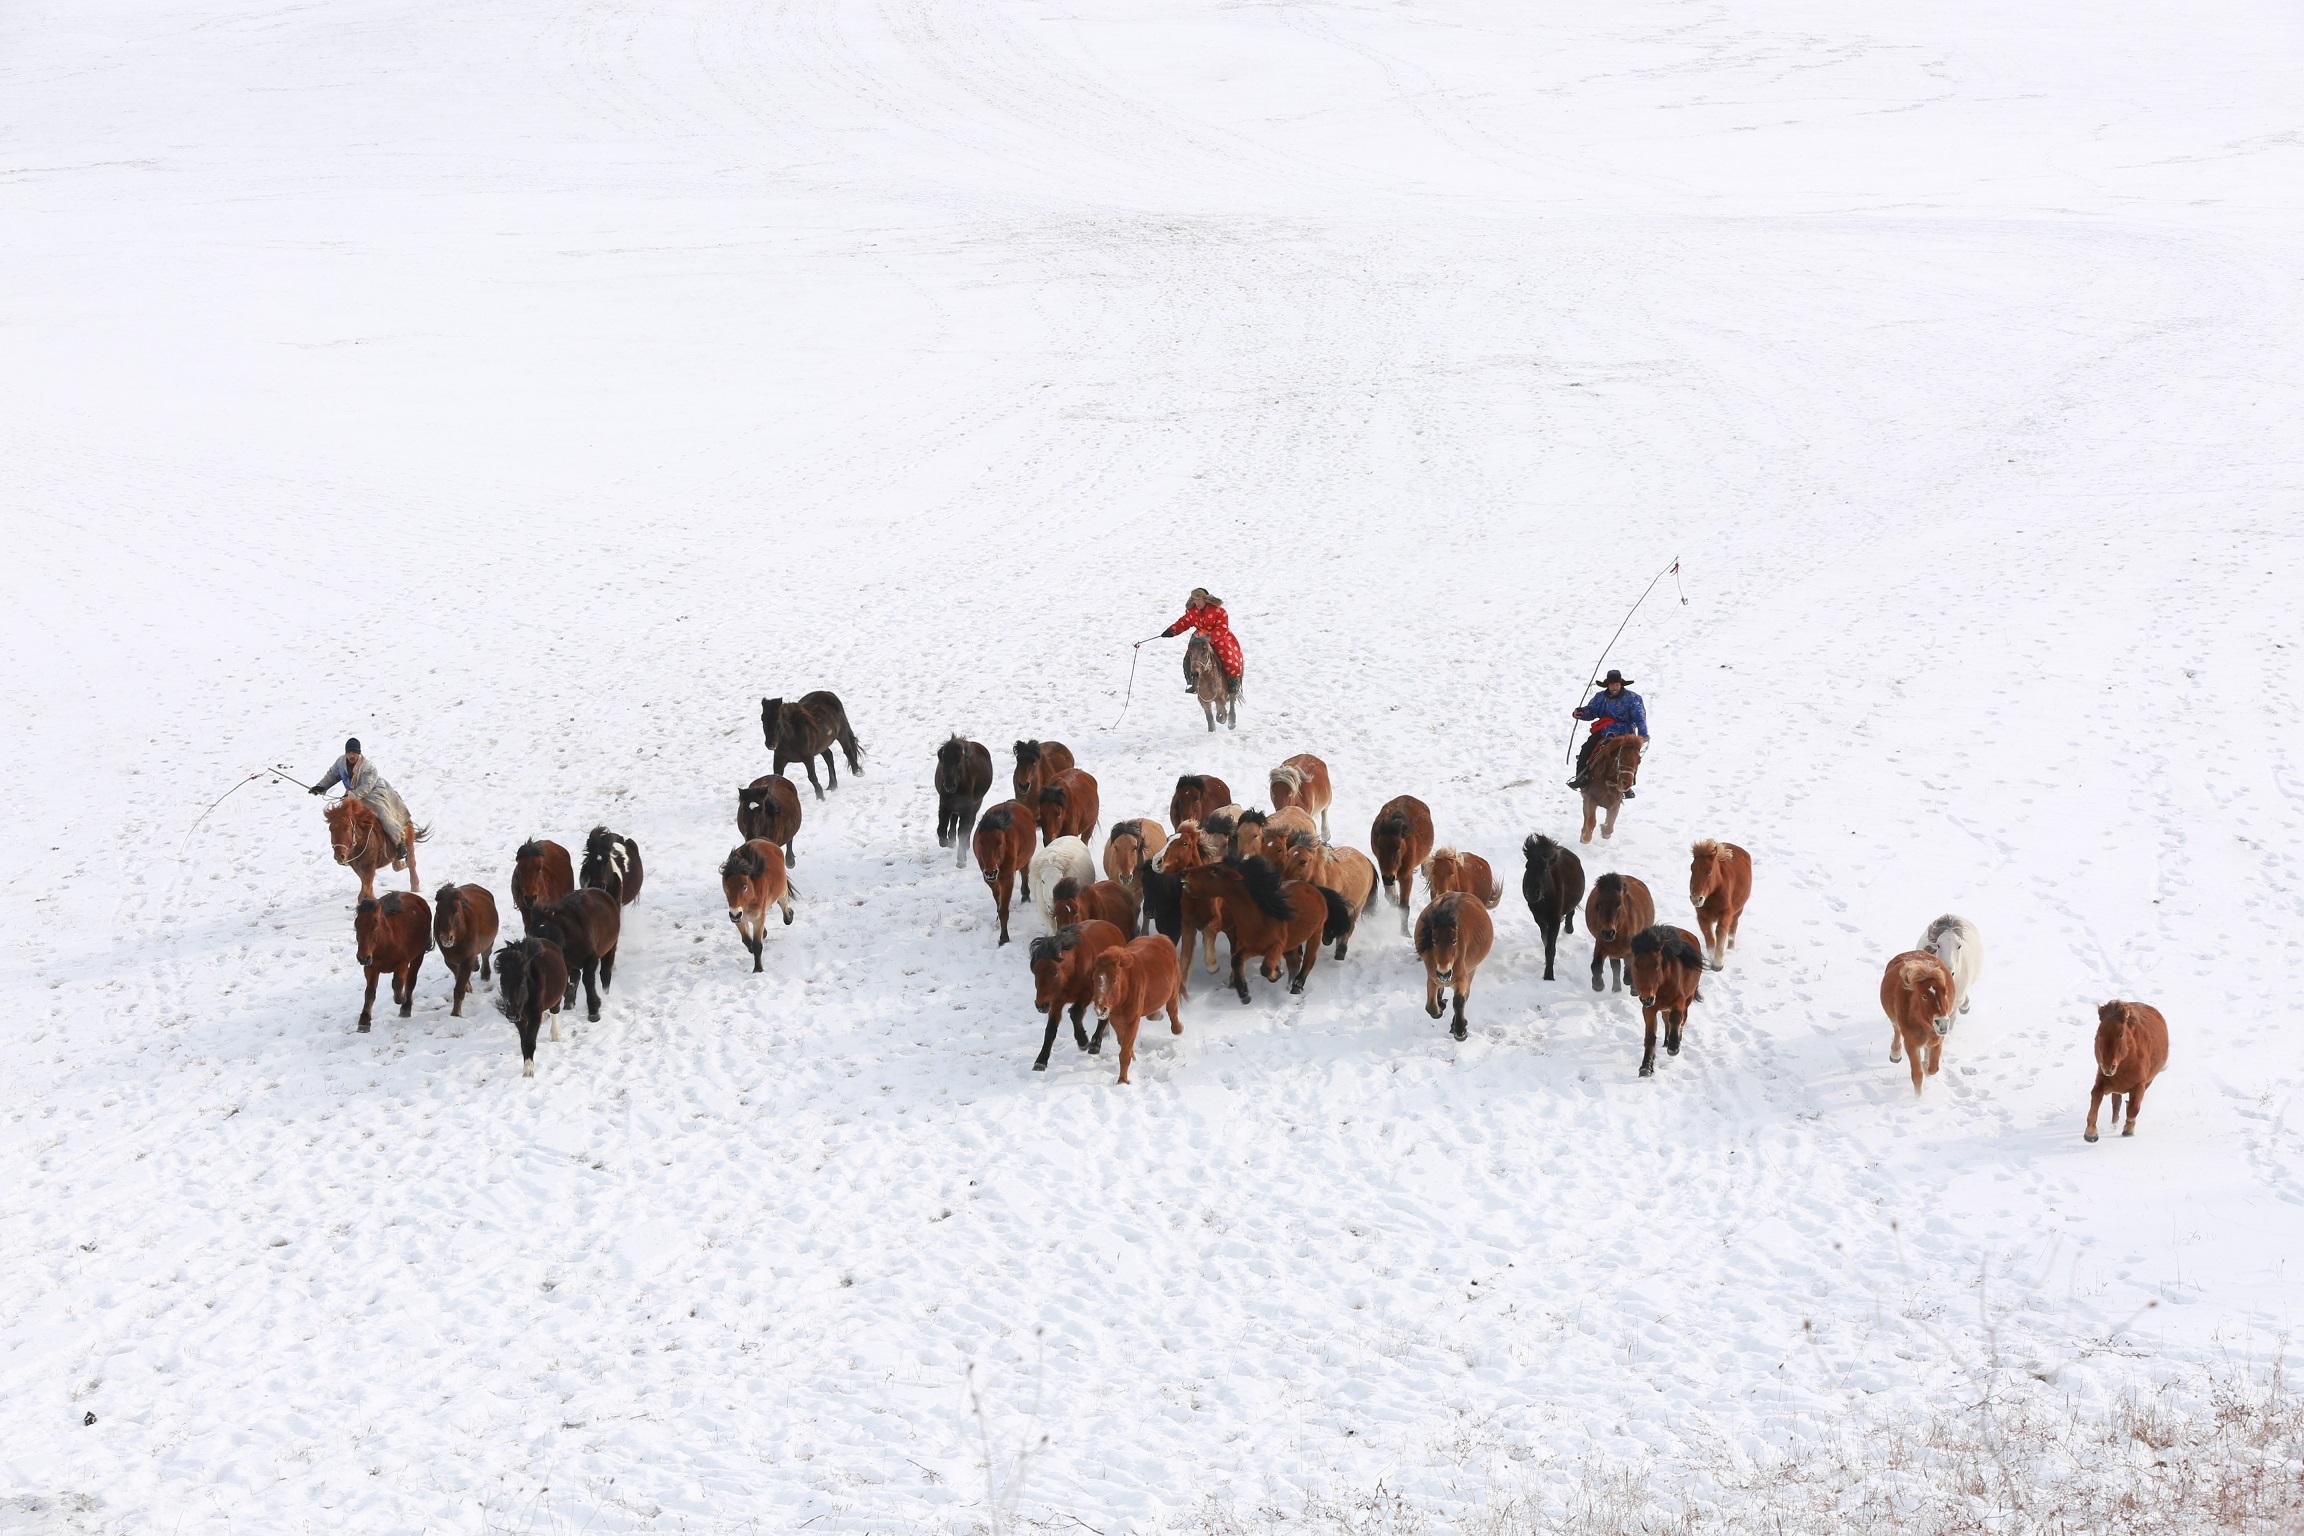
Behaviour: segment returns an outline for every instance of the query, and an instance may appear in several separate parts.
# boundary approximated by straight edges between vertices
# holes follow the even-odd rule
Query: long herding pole
[[[1658,572],[1631,607],[1587,675],[1597,679],[1608,655],[1638,609],[1665,574],[1678,574],[1680,559],[1676,554],[1668,566]],[[1573,761],[1575,755],[1577,732],[1572,728],[1563,762]],[[1586,694],[1580,688],[1578,708],[1582,705]],[[1683,593],[1681,601],[1684,606],[1687,601]]]

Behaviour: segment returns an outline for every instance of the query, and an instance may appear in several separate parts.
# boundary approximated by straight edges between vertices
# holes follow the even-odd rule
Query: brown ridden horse
[[[816,779],[815,758],[822,757],[832,788],[839,783],[831,749],[839,745],[853,774],[861,775],[861,750],[837,695],[818,689],[790,702],[780,699],[762,699],[762,719],[765,744],[772,753],[772,773],[779,775],[794,761],[803,764],[816,798],[824,798],[824,786]]]
[[[1557,938],[1563,930],[1573,934],[1576,910],[1585,894],[1585,878],[1581,861],[1574,852],[1538,833],[1524,842],[1523,895],[1542,936],[1545,962],[1544,980],[1553,980]]]
[[[1300,807],[1285,807],[1273,811],[1264,819],[1260,844],[1243,852],[1260,854],[1276,864],[1282,861],[1289,843],[1298,835],[1324,835],[1312,814]]]
[[[1108,880],[1095,882],[1083,888],[1074,879],[1062,879],[1052,888],[1051,927],[1057,930],[1072,924],[1090,921],[1104,921],[1120,929],[1126,937],[1135,937],[1139,924],[1139,904],[1136,894],[1120,883]]]
[[[1044,845],[1064,836],[1076,836],[1087,842],[1100,818],[1098,786],[1093,776],[1080,769],[1067,769],[1055,775],[1040,792],[1035,805]]]
[[[2100,1006],[2095,1048],[2097,1071],[2092,1087],[2084,1139],[2096,1142],[2099,1104],[2109,1095],[2113,1123],[2121,1124],[2121,1095],[2127,1095],[2126,1119],[2121,1136],[2134,1136],[2142,1096],[2167,1063],[2169,1048],[2166,1022],[2159,1010],[2147,1004],[2114,1000]]]
[[[1387,802],[1377,815],[1371,830],[1371,849],[1385,892],[1399,903],[1402,934],[1410,933],[1410,910],[1416,871],[1435,846],[1430,808],[1416,796],[1401,795]]]
[[[1328,812],[1333,800],[1329,770],[1323,760],[1311,754],[1298,754],[1288,758],[1270,772],[1268,779],[1270,799],[1275,812],[1295,807],[1318,817],[1318,831],[1323,838],[1329,835]]]
[[[564,996],[564,1006],[574,1006],[579,976],[584,986],[588,1021],[599,1022],[601,991],[611,986],[620,932],[621,909],[611,895],[597,888],[583,887],[553,903],[532,910],[527,924],[531,936],[559,945],[570,972]]]
[[[763,775],[737,791],[736,823],[741,837],[748,841],[759,839],[779,845],[787,866],[796,866],[795,841],[803,820],[802,805],[795,783],[779,775]]]
[[[499,932],[498,912],[491,893],[478,884],[442,884],[433,898],[433,933],[443,961],[453,975],[452,1017],[461,1017],[461,1005],[471,990],[470,981],[476,964],[482,982],[491,979],[490,956]]]
[[[1107,877],[1141,893],[1140,869],[1160,855],[1168,839],[1168,832],[1152,818],[1136,818],[1117,822],[1110,827],[1101,863]]]
[[[579,885],[606,891],[624,907],[636,901],[642,887],[644,874],[640,850],[635,840],[610,831],[603,826],[595,826],[588,835],[579,875]]]
[[[391,997],[403,1018],[411,1015],[416,977],[424,957],[432,948],[431,914],[423,898],[412,893],[391,892],[380,898],[363,899],[357,906],[355,921],[356,957],[365,974],[364,1000],[358,1023],[358,1032],[370,1032],[378,976],[388,973],[393,977]]]
[[[1029,871],[1037,828],[1032,809],[1021,801],[1011,800],[994,807],[979,819],[972,837],[972,849],[986,886],[994,893],[999,921],[998,945],[1010,942],[1008,927],[1012,897],[1019,881],[1025,898],[1030,899]]]
[[[1925,1056],[1925,1075],[1935,1075],[1940,1067],[1943,1038],[1950,1030],[1956,1005],[1955,987],[1951,972],[1941,959],[1929,951],[1907,951],[1892,958],[1886,965],[1880,988],[1880,1002],[1892,1025],[1890,1063],[1908,1058],[1914,1094],[1922,1093]]]
[[[1707,839],[1693,844],[1690,891],[1708,959],[1709,970],[1722,971],[1726,951],[1735,947],[1741,915],[1749,899],[1753,878],[1750,854],[1738,845]]]
[[[1472,895],[1491,911],[1501,904],[1503,892],[1491,866],[1481,855],[1464,853],[1450,845],[1435,849],[1421,866],[1430,899],[1452,891],[1461,891]]]
[[[1330,847],[1311,834],[1299,833],[1289,839],[1281,864],[1283,875],[1290,880],[1307,881],[1339,895],[1352,915],[1352,927],[1334,941],[1334,958],[1339,961],[1345,958],[1358,918],[1376,905],[1378,874],[1372,860],[1355,849]]]
[[[993,781],[993,763],[988,749],[980,743],[953,735],[938,749],[934,781],[938,797],[937,845],[954,849],[955,868],[966,867],[974,824]]]
[[[499,981],[497,1007],[518,1029],[522,1052],[524,1077],[535,1077],[534,1056],[539,1032],[546,1014],[551,1016],[550,1040],[561,1041],[558,1020],[568,979],[566,960],[555,944],[531,938],[506,944],[495,956]]]
[[[394,865],[401,856],[406,859],[412,892],[420,888],[416,860],[416,845],[430,838],[430,829],[410,823],[407,849],[396,852],[380,820],[366,803],[347,795],[326,805],[323,810],[335,863],[351,868],[360,878],[360,900],[374,899],[374,876],[378,870]]]
[[[1084,1053],[1100,1054],[1104,1026],[1100,1023],[1097,1038],[1092,1043],[1082,1025],[1084,1014],[1093,1001],[1092,976],[1097,957],[1128,942],[1126,934],[1110,923],[1090,919],[1029,941],[1029,959],[1035,983],[1035,1008],[1046,1011],[1046,1033],[1032,1070],[1045,1072],[1060,1025],[1060,1018],[1068,1005],[1076,1044]]]
[[[1165,1009],[1174,1035],[1183,1033],[1178,1006],[1181,973],[1175,948],[1165,937],[1155,935],[1140,938],[1101,952],[1092,964],[1090,993],[1100,1021],[1095,1042],[1090,1045],[1092,1053],[1108,1027],[1115,1036],[1119,1047],[1119,1084],[1127,1085],[1141,1022]]]
[[[1603,990],[1602,963],[1612,962],[1612,990],[1622,990],[1633,938],[1656,922],[1654,898],[1646,885],[1637,878],[1612,872],[1603,875],[1594,883],[1584,913],[1587,929],[1594,941],[1591,969],[1593,991]]]
[[[1014,745],[1015,766],[1012,775],[1013,798],[1028,805],[1037,805],[1040,790],[1055,781],[1056,775],[1076,767],[1075,754],[1063,743],[1051,740],[1017,741]]]
[[[1180,830],[1185,821],[1196,821],[1205,826],[1210,814],[1233,803],[1229,785],[1213,775],[1187,774],[1178,779],[1169,810],[1170,827]]]
[[[1581,843],[1592,843],[1597,815],[1604,810],[1607,818],[1599,833],[1603,839],[1610,839],[1627,791],[1635,787],[1646,738],[1630,734],[1604,738],[1594,750],[1581,789],[1583,808]]]
[[[525,841],[517,851],[510,882],[513,904],[525,923],[535,908],[563,899],[576,888],[572,863],[566,849],[552,840]]]
[[[1214,732],[1220,720],[1229,729],[1237,729],[1238,686],[1223,671],[1212,645],[1203,634],[1195,633],[1188,643],[1184,664],[1187,676],[1191,679],[1194,694],[1202,706],[1209,731]]]
[[[784,925],[793,923],[793,895],[781,849],[767,839],[750,839],[733,850],[721,867],[722,886],[729,916],[753,961],[755,974],[764,970],[762,955],[767,909],[772,905],[779,908]]]
[[[1471,892],[1457,890],[1440,893],[1422,912],[1415,927],[1415,948],[1426,969],[1426,1013],[1435,1020],[1443,1015],[1442,992],[1453,993],[1453,1015],[1450,1032],[1455,1040],[1466,1040],[1468,1031],[1464,1008],[1479,965],[1486,959],[1493,943],[1493,925],[1486,906]]]
[[[1644,1049],[1639,1076],[1653,1076],[1658,1018],[1664,1019],[1666,1053],[1678,1056],[1689,1006],[1700,997],[1700,985],[1704,967],[1700,944],[1696,936],[1676,926],[1657,924],[1640,931],[1631,941],[1631,985],[1643,1009]]]
[[[1221,905],[1221,926],[1231,945],[1231,986],[1244,1004],[1250,1001],[1244,970],[1250,955],[1260,958],[1260,974],[1268,981],[1279,981],[1286,960],[1290,994],[1301,994],[1323,943],[1330,943],[1350,932],[1354,914],[1339,894],[1303,881],[1286,881],[1269,861],[1256,857],[1202,866],[1184,875],[1187,921],[1195,898],[1212,898]]]

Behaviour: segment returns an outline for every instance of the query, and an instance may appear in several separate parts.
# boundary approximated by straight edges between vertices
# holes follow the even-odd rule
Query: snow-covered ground
[[[2279,1355],[2297,1318],[2304,1184],[2294,946],[2304,903],[2304,731],[2295,718],[2304,369],[2297,10],[2274,0],[2089,4],[1211,0],[21,0],[0,9],[0,477],[8,834],[0,850],[0,1530],[957,1530],[1003,1517],[1136,1531],[1219,1502],[1383,1485],[1436,1512],[1530,1492],[1590,1457],[1669,1469],[1695,1444],[1745,1456],[1999,1392],[2077,1407]],[[931,755],[946,731],[1068,741],[1116,815],[1159,814],[1180,771],[1250,783],[1292,751],[1332,763],[1342,841],[1405,791],[1512,886],[1461,1046],[1421,1013],[1421,970],[1380,913],[1302,998],[1197,996],[1181,1041],[1150,1033],[1132,1088],[1065,1042],[1043,1076],[1022,948],[995,951],[985,891],[932,844]],[[351,731],[435,830],[423,874],[504,886],[516,842],[612,823],[649,861],[604,1018],[541,1050],[533,1082],[488,1000],[452,1021],[436,958],[414,1014],[359,1037],[349,896],[311,800],[270,780],[201,808],[263,763],[318,773]],[[1640,796],[1586,868],[1640,874],[1682,923],[1689,840],[1741,841],[1759,870],[1742,948],[1652,1082],[1636,1080],[1637,1012],[1586,987],[1580,935],[1547,985],[1517,885],[1522,836],[1575,827],[1559,761],[1586,668],[1643,583],[1679,555],[1613,655],[1647,693],[1657,738]],[[717,892],[735,787],[761,771],[760,695],[838,689],[870,754],[800,833],[800,914],[753,977]],[[1878,969],[1945,909],[1982,925],[1988,970],[1924,1100],[1887,1061]],[[1229,599],[1255,685],[1238,735],[1207,736],[1161,645],[1116,728],[1129,654],[1200,583]],[[2082,1144],[2094,1003],[2118,995],[2164,1009],[2174,1054],[2135,1140]]]

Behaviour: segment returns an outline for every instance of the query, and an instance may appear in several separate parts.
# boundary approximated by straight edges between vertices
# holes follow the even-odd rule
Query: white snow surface
[[[2287,3],[1343,0],[22,0],[0,9],[0,435],[8,807],[0,962],[0,1519],[137,1531],[960,1530],[1006,1517],[1141,1530],[1219,1501],[1382,1484],[1438,1512],[1546,1486],[1581,1459],[1749,1455],[2006,1391],[2088,1405],[2285,1347],[2304,1225],[2295,975],[2304,815],[2295,588],[2304,490],[2298,11]],[[1113,818],[1162,813],[1177,773],[1218,771],[1247,797],[1288,753],[1327,757],[1343,843],[1406,791],[1509,886],[1462,1045],[1421,1012],[1421,970],[1383,912],[1301,998],[1196,987],[1181,1040],[1148,1026],[1132,1087],[1063,1039],[1043,1076],[1023,944],[996,950],[988,893],[933,845],[932,752],[948,732],[1070,743]],[[504,885],[518,841],[613,825],[647,860],[602,1022],[565,1024],[529,1082],[490,993],[453,1021],[436,955],[413,1014],[357,1036],[350,877],[329,862],[316,803],[270,779],[209,801],[264,763],[317,775],[354,732],[433,831],[423,876]],[[1517,885],[1523,836],[1576,827],[1560,761],[1587,668],[1643,584],[1679,555],[1611,655],[1646,693],[1656,734],[1640,796],[1585,868],[1639,874],[1683,925],[1689,841],[1733,838],[1758,870],[1741,945],[1649,1082],[1629,1001],[1588,990],[1581,932],[1548,984]],[[837,689],[869,753],[799,833],[798,912],[753,976],[717,890],[737,786],[764,770],[758,698]],[[1992,961],[1924,1099],[1888,1061],[1879,967],[1940,911],[1976,920]],[[2135,1139],[2082,1143],[2095,1003],[2155,1002],[2174,1044]],[[1166,642],[1129,656],[1202,583],[1229,601],[1251,677],[1239,732],[1207,735]]]

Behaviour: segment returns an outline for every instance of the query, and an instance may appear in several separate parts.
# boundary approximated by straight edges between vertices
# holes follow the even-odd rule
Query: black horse
[[[558,946],[545,940],[531,938],[508,944],[497,952],[495,961],[499,982],[496,1006],[518,1028],[525,1077],[533,1077],[535,1048],[546,1014],[553,1014],[550,1039],[560,1040],[558,1018],[567,981],[567,962]]]
[[[1542,935],[1544,950],[1544,980],[1553,980],[1557,936],[1563,931],[1573,934],[1576,913],[1585,894],[1585,874],[1578,854],[1540,834],[1530,836],[1523,845],[1526,864],[1522,885],[1524,898]]]
[[[824,785],[818,780],[814,760],[821,755],[832,787],[839,783],[831,749],[838,744],[852,772],[860,775],[862,750],[850,726],[842,703],[834,693],[821,690],[806,694],[798,700],[762,699],[763,738],[773,757],[771,773],[781,775],[788,764],[801,762],[818,799],[824,797]]]
[[[954,848],[956,867],[966,867],[978,814],[993,782],[993,761],[987,748],[982,744],[953,735],[938,750],[934,780],[938,798],[937,840],[940,847]]]
[[[584,887],[552,904],[536,908],[529,921],[530,936],[556,945],[566,961],[567,971],[563,1007],[574,1006],[579,980],[585,992],[588,1021],[599,1022],[602,990],[611,987],[620,933],[620,909],[611,895],[595,887]]]
[[[612,832],[603,826],[595,826],[588,835],[579,876],[580,887],[603,890],[616,899],[619,905],[630,905],[638,898],[643,882],[643,869],[640,850],[635,840]]]

